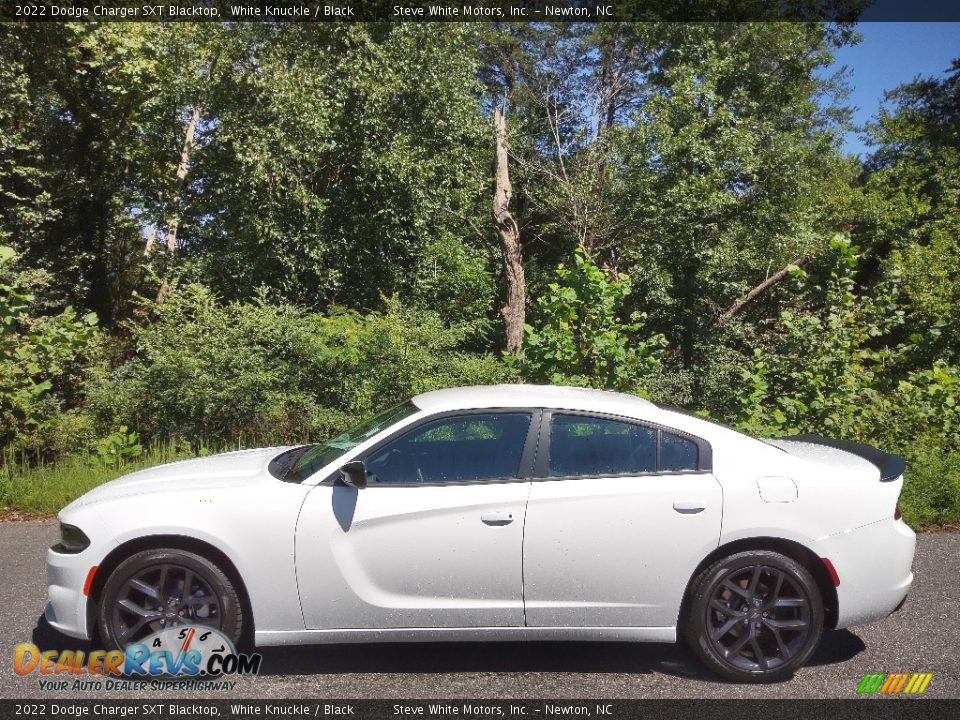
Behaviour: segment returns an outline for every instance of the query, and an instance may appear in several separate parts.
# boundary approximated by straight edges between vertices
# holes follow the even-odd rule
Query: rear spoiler
[[[826,446],[841,450],[858,456],[872,463],[881,472],[880,482],[892,481],[903,475],[906,465],[905,461],[901,456],[884,452],[874,447],[865,444],[849,441],[826,438],[814,433],[796,435],[783,437],[779,439]]]

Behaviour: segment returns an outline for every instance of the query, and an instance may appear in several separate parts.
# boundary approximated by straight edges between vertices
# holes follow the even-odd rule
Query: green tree
[[[956,60],[944,77],[920,79],[891,91],[886,97],[893,107],[881,109],[878,119],[868,127],[870,138],[876,148],[866,164],[863,180],[864,199],[855,232],[860,242],[869,251],[874,267],[902,276],[904,292],[914,329],[936,334],[936,342],[925,343],[927,361],[939,356],[957,361],[960,336],[960,164],[960,60]]]
[[[486,168],[484,129],[477,99],[476,60],[469,27],[445,24],[380,26],[311,24],[255,28],[250,62],[224,78],[210,106],[211,126],[203,144],[197,147],[181,230],[181,240],[213,287],[227,298],[248,297],[252,288],[267,286],[286,299],[321,308],[333,303],[358,308],[379,307],[381,292],[416,293],[433,302],[438,285],[461,287],[467,294],[448,309],[478,306],[477,292],[488,292],[488,283],[420,282],[424,274],[476,274],[488,267],[488,254],[474,250],[482,244],[475,231]]]
[[[0,71],[4,76],[1,92],[5,94],[0,122],[4,150],[0,178],[0,232],[19,252],[19,268],[42,269],[58,279],[50,288],[52,302],[94,310],[107,325],[123,313],[137,279],[135,269],[143,242],[137,215],[141,183],[152,171],[143,166],[141,144],[168,78],[163,55],[163,37],[173,31],[161,25],[145,24],[46,23],[38,24],[4,24],[0,29]]]

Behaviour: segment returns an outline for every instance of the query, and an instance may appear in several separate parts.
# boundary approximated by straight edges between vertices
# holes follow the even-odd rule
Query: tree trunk
[[[177,207],[189,168],[191,154],[195,144],[195,137],[197,125],[202,115],[202,109],[198,104],[193,109],[185,130],[184,141],[182,145],[180,157],[176,172],[176,183],[175,204],[173,213],[168,220],[165,243],[168,252],[175,253],[177,246],[177,236],[179,220],[179,207]]]
[[[178,232],[181,208],[180,206],[183,190],[189,170],[192,152],[195,146],[197,126],[203,114],[203,100],[198,100],[192,108],[191,114],[184,131],[184,139],[176,172],[176,180],[172,211],[166,223],[166,232],[164,243],[168,253],[172,254],[176,252],[178,244]],[[206,82],[210,82],[219,59],[219,52],[214,52],[206,71]],[[162,282],[156,298],[158,304],[163,302],[169,290],[169,281],[165,278]]]
[[[503,108],[497,106],[494,110],[495,161],[494,166],[495,188],[492,206],[492,213],[502,253],[506,291],[506,300],[501,310],[505,323],[507,352],[514,354],[522,349],[525,317],[525,280],[519,228],[509,209],[512,192],[509,176],[508,157],[506,138],[506,120]]]
[[[188,173],[191,154],[195,144],[196,128],[202,114],[202,108],[198,105],[193,108],[189,121],[186,126],[180,157],[176,171],[176,187],[174,197],[174,208],[166,223],[165,245],[168,253],[175,254],[177,247],[177,236],[180,217],[180,210],[179,205],[184,184]],[[168,280],[164,277],[156,297],[156,304],[162,304],[169,290]],[[152,244],[148,238],[147,250],[152,252]]]
[[[156,243],[158,228],[157,224],[154,224],[146,240],[143,254],[147,258],[151,257],[156,247]]]

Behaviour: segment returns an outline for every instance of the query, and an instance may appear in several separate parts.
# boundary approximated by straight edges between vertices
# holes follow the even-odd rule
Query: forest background
[[[866,128],[868,151],[863,157],[842,150],[851,122],[843,73],[829,73],[836,51],[859,40],[854,24],[770,23],[435,24],[0,23],[0,506],[23,513],[50,513],[97,483],[154,462],[232,448],[320,441],[377,410],[429,388],[493,382],[550,382],[616,389],[699,413],[765,438],[810,431],[874,444],[908,458],[903,513],[916,528],[960,523],[960,65],[895,88]]]

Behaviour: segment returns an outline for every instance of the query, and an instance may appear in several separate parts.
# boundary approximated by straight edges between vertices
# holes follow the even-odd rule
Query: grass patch
[[[907,459],[904,488],[900,497],[899,504],[905,520],[915,529],[931,527],[957,525],[960,521],[960,452],[943,452],[936,449],[922,449]]]
[[[146,452],[135,460],[112,466],[106,466],[86,456],[67,456],[51,464],[33,466],[8,462],[0,471],[0,508],[30,515],[44,515],[58,512],[62,507],[94,487],[134,471],[192,456],[188,453],[158,446]]]

